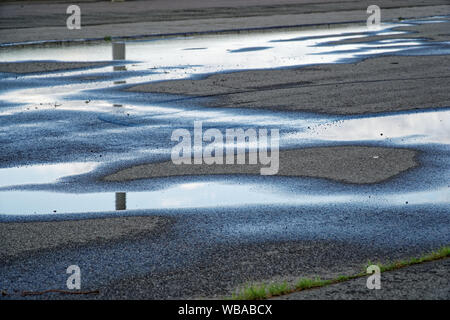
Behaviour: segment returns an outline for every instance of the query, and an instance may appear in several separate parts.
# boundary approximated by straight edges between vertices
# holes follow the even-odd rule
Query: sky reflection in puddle
[[[302,115],[293,117],[281,112],[216,110],[166,106],[155,103],[148,105],[115,103],[113,93],[107,93],[95,101],[79,100],[84,90],[115,88],[120,85],[172,79],[180,79],[208,73],[237,70],[297,66],[310,64],[333,63],[360,56],[399,52],[406,48],[427,47],[423,39],[396,39],[341,45],[329,45],[333,41],[372,36],[404,33],[390,30],[395,25],[385,25],[378,32],[367,32],[365,27],[328,30],[274,32],[257,34],[222,35],[172,39],[161,41],[141,41],[127,42],[127,68],[119,68],[111,66],[84,70],[54,72],[43,74],[19,75],[17,82],[23,81],[22,89],[0,92],[0,98],[6,102],[27,104],[19,107],[1,108],[1,116],[16,115],[30,109],[34,112],[71,111],[95,112],[97,119],[122,127],[108,127],[99,132],[87,132],[75,133],[80,137],[100,139],[103,134],[123,133],[122,141],[130,138],[129,134],[136,130],[152,129],[144,132],[149,146],[142,153],[161,152],[168,153],[171,149],[152,148],[152,133],[170,129],[171,124],[184,125],[198,119],[219,127],[225,123],[244,126],[276,126],[280,128],[282,148],[327,141],[384,141],[388,139],[397,144],[450,143],[449,110],[378,116],[354,117],[339,120],[335,117]],[[369,201],[366,196],[355,194],[312,195],[300,192],[270,192],[262,186],[246,184],[236,185],[212,182],[181,184],[157,191],[118,193],[101,192],[85,194],[63,193],[43,191],[0,191],[0,214],[42,214],[123,210],[173,208],[208,207],[275,204],[302,205],[325,204],[376,204],[403,205],[407,198],[410,204],[449,203],[448,188],[404,194],[400,193],[374,195]],[[102,61],[111,59],[111,44],[37,48],[0,48],[1,61],[40,60],[92,61]],[[100,163],[88,162],[71,163],[0,169],[0,187],[18,185],[52,183],[63,177],[94,171]],[[31,125],[10,123],[0,131],[12,130]],[[48,86],[30,87],[26,81],[36,82],[49,80]],[[139,155],[139,151],[131,149],[127,157]],[[92,76],[89,81],[80,81],[79,78]],[[12,81],[10,76],[6,76],[0,81]],[[42,123],[43,127],[57,124]],[[56,82],[62,76],[64,81]]]
[[[17,185],[50,183],[55,182],[62,177],[80,174],[89,172],[93,170],[97,167],[97,163],[91,162],[76,162],[72,163],[50,164],[29,166],[10,168],[6,168],[0,169],[0,187],[12,186]]]
[[[383,24],[379,30],[369,32],[365,26],[340,28],[333,29],[311,30],[268,32],[243,34],[232,34],[212,35],[145,41],[127,41],[126,57],[128,61],[147,62],[154,67],[164,67],[189,66],[200,66],[212,68],[233,69],[237,66],[253,68],[259,68],[281,66],[280,62],[287,58],[293,58],[297,62],[285,60],[288,66],[292,63],[298,64],[309,63],[306,56],[312,53],[316,53],[326,50],[315,45],[333,40],[333,41],[357,38],[366,36],[400,34],[405,33],[389,30],[395,26],[400,26],[400,24]],[[103,61],[111,59],[111,43],[106,42],[97,44],[44,47],[0,48],[0,57],[2,61],[47,60],[70,61]],[[252,48],[264,48],[268,50],[257,51],[258,59],[254,59]],[[285,41],[293,38],[303,39],[299,43]],[[185,50],[193,47],[202,48],[201,55],[195,50]],[[353,49],[364,45],[362,44],[354,44]],[[141,66],[135,63],[133,69],[137,69]],[[177,68],[171,70],[184,70],[187,68]]]
[[[407,200],[409,205],[428,204],[443,204],[450,203],[450,192],[448,188],[443,188],[435,190],[394,194],[374,194],[369,198],[365,195],[360,195],[341,193],[325,195],[314,195],[298,192],[270,192],[253,184],[244,184],[240,185],[213,182],[209,183],[196,183],[180,184],[161,191],[141,192],[94,193],[84,194],[60,193],[36,191],[18,191],[0,192],[0,214],[15,215],[46,214],[75,213],[104,212],[118,210],[197,208],[255,205],[279,205],[302,206],[325,204],[346,205],[377,205],[384,204],[390,206],[405,205]]]
[[[376,31],[368,31],[366,27],[357,27],[333,29],[330,37],[330,30],[291,31],[250,34],[236,34],[167,39],[163,41],[129,41],[126,46],[127,54],[126,68],[128,75],[120,81],[129,84],[172,79],[183,79],[197,75],[228,71],[285,67],[337,62],[341,60],[354,58],[361,54],[376,54],[400,51],[409,45],[404,43],[403,47],[395,48],[397,44],[394,39],[387,43],[379,43],[375,46],[370,43],[359,43],[334,46],[320,45],[332,40],[345,40],[369,35],[373,36],[383,34],[401,34],[405,32],[392,31],[391,28],[399,25],[387,24]],[[118,84],[110,73],[114,67],[105,67],[83,70],[54,72],[41,74],[19,75],[19,80],[42,79],[60,77],[87,77],[91,74],[98,75],[103,72],[107,77],[101,77],[97,80],[60,85],[53,83],[48,88],[26,89],[15,90],[1,94],[0,99],[14,103],[63,102],[65,96],[85,90],[107,88]],[[52,61],[106,61],[111,59],[111,43],[102,43],[93,45],[81,45],[49,47],[0,48],[0,60],[4,62],[41,60]],[[298,42],[280,41],[301,37],[305,40]],[[195,50],[184,50],[188,48],[205,48],[200,54]],[[343,52],[329,53],[336,48],[342,48]],[[256,52],[248,48],[266,48]],[[411,39],[411,43],[420,44],[420,43]],[[401,44],[404,39],[399,39]]]
[[[287,141],[312,140],[335,141],[380,141],[388,139],[394,140],[398,144],[420,144],[429,143],[450,144],[450,123],[449,125],[450,113],[449,109],[441,111],[431,111],[407,113],[383,116],[361,117],[339,120],[323,124],[319,124],[312,126],[311,131],[303,131],[296,133],[290,133],[284,137]]]

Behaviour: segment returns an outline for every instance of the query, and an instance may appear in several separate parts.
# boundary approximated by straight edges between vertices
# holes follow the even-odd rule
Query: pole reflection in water
[[[127,71],[127,69],[125,65],[120,65],[122,66],[113,66],[113,68],[114,72],[121,71]],[[116,85],[125,84],[127,83],[126,80],[115,80],[113,83]]]
[[[112,54],[113,60],[125,60],[125,43],[123,42],[113,42],[112,45]]]
[[[124,192],[116,192],[115,195],[115,209],[118,210],[126,210],[126,193]]]
[[[113,43],[112,44],[112,52],[113,60],[125,60],[125,53],[126,49],[125,44],[124,42],[115,42]],[[127,70],[125,65],[121,65],[117,66],[113,66],[113,71],[127,71]],[[124,84],[127,82],[124,80],[117,80],[119,81],[114,81],[114,84]]]
[[[113,70],[116,71],[127,71],[127,70],[126,66],[122,65],[118,65],[120,66],[113,66]]]

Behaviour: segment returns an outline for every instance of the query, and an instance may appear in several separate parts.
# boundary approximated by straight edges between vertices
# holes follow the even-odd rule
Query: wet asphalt
[[[0,288],[8,293],[4,298],[20,298],[20,292],[65,288],[67,265],[78,264],[82,271],[82,290],[100,290],[100,294],[85,298],[190,298],[226,296],[245,282],[319,276],[323,278],[358,272],[367,261],[385,261],[419,254],[450,243],[448,203],[429,201],[419,205],[410,205],[407,198],[395,205],[382,201],[384,194],[406,191],[424,191],[436,188],[449,188],[448,144],[418,144],[407,145],[417,153],[418,166],[395,177],[370,185],[356,185],[311,177],[307,178],[246,177],[229,180],[236,183],[247,180],[262,182],[275,189],[292,189],[324,195],[330,191],[379,197],[379,201],[368,201],[364,204],[350,202],[292,206],[282,205],[249,206],[167,210],[140,210],[125,212],[118,215],[169,217],[170,221],[156,233],[139,233],[106,242],[87,238],[85,243],[63,244],[6,257],[0,266]],[[83,161],[100,161],[104,165],[95,172],[68,178],[56,183],[15,187],[19,190],[42,190],[72,192],[117,191],[161,189],[174,183],[200,181],[208,177],[194,179],[185,177],[110,183],[102,181],[101,177],[136,164],[167,160],[167,138],[175,126],[186,126],[187,121],[204,112],[205,108],[190,100],[182,101],[183,108],[194,108],[194,114],[184,119],[175,117],[158,117],[158,113],[141,116],[135,109],[128,114],[111,114],[89,106],[91,99],[107,99],[109,103],[148,104],[148,95],[101,88],[87,92],[78,91],[69,97],[69,105],[62,109],[53,101],[28,105],[13,105],[4,101],[0,105],[7,112],[1,116],[1,145],[0,164],[2,168],[41,163]],[[51,74],[42,79],[30,77],[18,83],[8,73],[2,83],[3,92],[35,86],[36,91],[65,80],[73,85],[87,80],[81,75],[63,77]],[[1,222],[77,219],[81,218],[118,216],[117,212],[90,213],[55,216],[1,216]],[[243,108],[228,112],[223,123],[210,125],[224,128],[237,117],[270,116],[276,111],[254,111]],[[379,142],[352,141],[352,144],[397,147],[396,143],[387,139]],[[306,113],[300,115],[311,121],[327,121],[340,118],[332,115],[317,116]],[[100,72],[89,76],[121,78],[121,74]],[[38,298],[70,298],[70,296],[49,294]],[[287,119],[292,116],[277,110],[277,116]],[[314,145],[300,143],[297,147],[323,145],[323,141]],[[165,91],[160,97],[164,101],[171,101]],[[81,111],[71,105],[85,103]],[[441,80],[440,84],[445,93],[446,82]],[[288,121],[285,129],[293,130]],[[180,105],[165,102],[175,108]],[[443,92],[443,101],[449,97]],[[211,118],[215,115],[212,107]]]

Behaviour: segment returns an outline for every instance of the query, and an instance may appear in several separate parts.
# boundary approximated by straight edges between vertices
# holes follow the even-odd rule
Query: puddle
[[[368,31],[366,27],[337,28],[332,30],[334,36],[330,37],[330,30],[290,31],[261,33],[212,35],[145,41],[126,41],[126,56],[128,61],[134,61],[132,70],[139,66],[138,62],[148,62],[148,66],[160,68],[178,66],[202,66],[214,73],[222,69],[234,69],[236,66],[254,68],[274,67],[308,63],[317,58],[312,57],[308,58],[307,55],[324,51],[319,45],[331,40],[342,40],[375,35],[401,34],[405,32],[392,31],[391,29],[399,24],[384,24],[378,31]],[[15,61],[41,60],[76,61],[103,61],[111,59],[111,44],[106,42],[98,44],[85,44],[65,46],[41,47],[26,47],[18,48],[0,47],[0,58],[2,62]],[[302,39],[300,43],[287,43],[291,38]],[[252,58],[254,50],[259,50],[257,59]],[[288,58],[296,59],[289,63]],[[355,49],[362,44],[355,44]],[[202,49],[201,54],[195,52]],[[229,53],[242,53],[240,55]]]
[[[379,142],[393,146],[405,145],[438,144],[442,147],[450,143],[449,109],[370,116],[343,117],[259,110],[221,109],[200,108],[186,98],[186,105],[180,106],[170,102],[171,97],[160,95],[143,95],[115,90],[129,84],[197,77],[203,74],[249,69],[276,68],[347,61],[363,57],[389,53],[402,54],[426,54],[446,51],[449,44],[437,43],[430,45],[425,39],[397,39],[336,45],[335,41],[382,35],[396,35],[405,33],[391,30],[396,24],[386,24],[378,31],[369,31],[364,27],[357,27],[327,30],[299,31],[222,35],[167,39],[159,41],[130,41],[126,43],[127,59],[120,65],[79,70],[17,75],[0,74],[0,141],[13,140],[24,145],[20,152],[9,142],[1,146],[10,154],[29,153],[47,159],[52,156],[39,154],[39,149],[51,151],[66,145],[70,158],[75,156],[72,150],[87,150],[75,159],[60,159],[65,152],[56,153],[59,160],[66,163],[0,169],[0,188],[36,184],[57,183],[61,178],[95,171],[101,164],[124,161],[153,154],[166,155],[172,150],[168,144],[173,128],[191,128],[194,120],[203,121],[204,128],[213,127],[222,129],[240,126],[245,128],[272,127],[280,129],[280,147],[301,147],[333,142]],[[181,184],[155,191],[127,192],[97,192],[81,194],[43,191],[0,191],[0,214],[46,214],[100,212],[119,210],[213,207],[255,205],[303,205],[326,204],[351,205],[404,205],[406,197],[410,204],[448,203],[448,188],[410,193],[376,194],[370,199],[355,192],[316,195],[299,191],[287,192],[279,186],[273,190],[264,189],[264,184],[229,184],[218,182]],[[111,43],[46,47],[0,48],[1,62],[38,60],[79,61],[103,61],[111,59]],[[30,136],[42,136],[39,147],[26,144]],[[92,161],[92,150],[109,150],[98,155],[98,162]]]
[[[409,45],[404,43],[402,47],[394,47],[399,44],[394,39],[387,43],[379,43],[375,46],[369,43],[360,43],[331,47],[335,50],[342,48],[343,52],[330,53],[330,47],[323,45],[331,39],[342,40],[369,35],[392,34],[400,34],[405,33],[390,30],[395,24],[387,24],[377,31],[367,31],[366,27],[358,27],[333,29],[333,38],[328,37],[330,30],[295,31],[252,34],[241,34],[206,36],[147,41],[128,41],[126,47],[126,72],[117,72],[117,66],[113,66],[72,71],[58,71],[45,74],[22,74],[11,78],[16,85],[21,81],[44,80],[49,82],[49,86],[44,89],[41,83],[38,88],[31,88],[0,92],[0,99],[6,102],[32,104],[38,102],[64,102],[68,96],[85,90],[107,88],[126,82],[128,84],[175,79],[182,79],[204,74],[247,69],[276,68],[336,62],[356,58],[361,54],[377,54],[400,51]],[[107,61],[111,59],[111,43],[47,47],[0,48],[0,62],[14,61]],[[72,83],[78,76],[91,79],[80,83]],[[302,41],[292,42],[282,41],[301,37]],[[67,79],[61,84],[58,78]],[[416,46],[425,42],[415,41]],[[7,75],[5,81],[9,79]]]
[[[81,94],[87,90],[105,89],[125,84],[131,84],[155,81],[181,79],[212,73],[242,70],[289,67],[313,64],[334,63],[364,58],[364,56],[391,53],[399,54],[407,49],[430,50],[440,50],[437,44],[430,49],[430,43],[422,39],[391,39],[384,41],[336,45],[329,45],[330,41],[335,41],[370,36],[403,34],[407,32],[393,31],[393,27],[407,24],[383,24],[380,30],[368,31],[366,27],[355,27],[326,30],[271,32],[266,33],[205,36],[146,41],[127,41],[126,46],[126,66],[112,66],[71,71],[63,71],[40,74],[19,75],[10,78],[6,75],[0,82],[14,80],[14,85],[24,83],[24,88],[0,92],[0,99],[5,103],[34,104],[38,102],[47,103],[69,104],[75,94]],[[0,62],[14,61],[107,61],[111,59],[111,44],[107,43],[48,47],[26,47],[20,48],[0,47]],[[33,80],[48,81],[48,86],[43,86],[41,82],[26,83]],[[89,78],[89,81],[79,81],[80,78]],[[0,112],[9,112],[4,108],[0,108]],[[98,102],[93,101],[91,108]]]
[[[0,169],[0,187],[31,184],[35,184],[52,183],[63,177],[85,173],[92,171],[97,167],[97,163],[89,162],[82,163],[81,161],[76,163],[67,163],[43,165],[37,165],[21,167]]]
[[[80,213],[102,212],[147,209],[203,208],[258,205],[287,205],[291,206],[328,205],[350,205],[361,206],[374,205],[378,206],[382,205],[391,206],[406,205],[405,198],[409,205],[430,204],[443,204],[450,203],[450,190],[446,188],[428,191],[393,194],[374,193],[369,199],[366,195],[361,195],[345,193],[332,193],[325,195],[313,195],[309,193],[270,191],[253,184],[243,184],[239,185],[214,182],[209,183],[192,183],[180,184],[160,191],[140,192],[122,192],[110,193],[106,192],[98,193],[79,194],[35,191],[22,191],[0,192],[0,214],[17,215]]]
[[[262,47],[251,47],[243,48],[232,50],[228,50],[228,52],[233,53],[247,52],[258,51],[274,48],[272,47],[266,47],[260,46]]]
[[[398,144],[424,144],[429,143],[446,144],[450,144],[450,110],[436,111],[430,111],[381,116],[361,117],[345,120],[338,120],[323,124],[311,125],[311,130],[288,134],[283,138],[293,142],[301,140],[307,140],[312,141],[316,140],[329,141],[348,141],[352,142],[361,141],[378,141],[389,140]]]

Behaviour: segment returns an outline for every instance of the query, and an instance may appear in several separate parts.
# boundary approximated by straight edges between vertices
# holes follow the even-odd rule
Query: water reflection
[[[126,44],[123,42],[113,42],[112,45],[112,54],[113,60],[125,60],[126,52]]]
[[[112,50],[113,60],[125,60],[125,56],[126,46],[124,42],[116,42],[112,43]],[[116,65],[118,66],[113,66],[113,70],[114,72],[121,71],[127,71],[127,69],[125,65]],[[115,85],[120,84],[124,84],[127,82],[124,80],[118,80],[113,82]]]
[[[0,187],[5,187],[17,185],[34,184],[40,184],[56,182],[57,180],[67,176],[75,175],[89,172],[94,170],[99,164],[95,162],[72,162],[70,163],[63,163],[39,165],[0,169]]]
[[[416,144],[429,143],[450,144],[450,138],[449,134],[450,128],[450,112],[447,108],[442,111],[432,111],[412,113],[407,113],[383,116],[359,117],[335,121],[330,123],[320,124],[311,126],[312,130],[288,134],[284,139],[294,142],[300,139],[335,141],[379,141],[388,139],[399,144]]]
[[[248,205],[278,205],[301,206],[318,205],[353,206],[357,207],[366,206],[386,207],[409,205],[434,204],[434,205],[450,203],[450,189],[446,188],[416,192],[393,193],[373,192],[369,198],[368,195],[343,192],[332,192],[325,194],[306,192],[301,190],[285,191],[272,191],[261,185],[243,183],[239,185],[221,182],[210,182],[206,183],[189,183],[181,184],[159,191],[100,193],[81,194],[48,192],[44,191],[12,191],[0,192],[0,214],[19,215],[41,214],[102,212],[130,210],[227,207],[232,206],[240,207]]]
[[[116,125],[103,130],[103,134],[120,133],[120,139],[126,143],[137,139],[132,135],[135,122],[131,123],[128,111],[133,110],[133,116],[147,126],[138,128],[148,139],[145,152],[170,152],[170,149],[148,149],[161,139],[161,131],[175,122],[181,126],[194,120],[203,120],[219,127],[222,123],[269,126],[278,126],[290,133],[282,136],[284,146],[291,144],[300,145],[313,140],[345,141],[396,139],[401,142],[450,143],[448,132],[449,111],[391,115],[380,117],[350,117],[342,121],[330,122],[328,117],[306,118],[302,113],[298,117],[278,112],[219,110],[168,107],[147,102],[139,105],[112,103],[116,96],[105,96],[96,101],[71,100],[71,95],[92,89],[111,87],[111,80],[67,84],[66,80],[44,87],[34,87],[3,92],[0,98],[8,102],[39,104],[39,110],[63,110],[97,112],[96,119]],[[113,65],[114,79],[121,78],[121,72],[126,72],[127,80],[114,80],[113,85],[186,78],[198,74],[228,70],[257,69],[321,63],[331,63],[347,58],[357,57],[361,53],[375,53],[398,52],[410,46],[424,46],[428,43],[421,39],[414,40],[396,39],[382,41],[338,45],[330,52],[330,41],[366,36],[365,27],[336,30],[331,35],[329,30],[281,32],[253,35],[228,35],[209,37],[198,37],[152,42],[136,42],[129,44],[129,58],[140,62],[133,65]],[[61,213],[166,208],[176,208],[279,204],[302,205],[332,203],[349,204],[368,202],[367,198],[353,194],[310,195],[300,192],[288,193],[267,191],[253,185],[199,184],[190,183],[154,192],[129,192],[78,194],[32,191],[0,192],[0,213],[6,214]],[[75,46],[68,48],[15,48],[11,51],[0,49],[3,61],[27,60],[31,59],[42,60],[64,59],[77,61],[109,59],[111,48],[109,44],[90,46]],[[0,169],[0,187],[33,183],[51,183],[65,176],[84,173],[95,169],[96,164],[53,165]],[[448,202],[448,190],[433,190],[415,194],[378,195],[370,200],[374,203],[381,201],[401,205],[407,197],[411,204]],[[53,72],[52,77],[83,75],[88,76],[96,70]],[[24,75],[22,79],[37,81],[45,79],[50,75]],[[392,25],[379,32],[371,32],[369,36],[400,33],[391,31]],[[14,131],[23,124],[12,121],[1,129]],[[125,44],[122,54],[113,55],[113,60],[125,60]],[[31,126],[51,126],[43,121],[25,124]],[[101,135],[96,131],[94,139],[102,139]],[[64,101],[56,109],[55,101]],[[135,155],[136,150],[130,150],[127,154]],[[107,74],[111,75],[111,67],[107,67]],[[22,108],[17,108],[17,113],[23,112]],[[257,49],[258,60],[254,58]],[[202,50],[200,54],[193,49]]]
[[[127,71],[127,69],[125,65],[121,65],[117,66],[113,66],[113,71]]]
[[[115,195],[115,209],[118,210],[126,210],[126,193],[124,192],[116,192]]]
[[[127,59],[137,61],[126,66],[125,52],[112,56],[116,62],[123,61],[123,64],[113,66],[114,72],[127,71],[127,80],[117,79],[113,80],[114,85],[181,79],[203,74],[235,70],[273,68],[340,62],[361,58],[361,54],[382,54],[392,52],[399,53],[411,48],[412,44],[419,48],[430,49],[428,41],[421,39],[410,39],[411,43],[405,43],[405,39],[391,39],[386,42],[378,42],[375,46],[370,42],[336,45],[331,46],[334,52],[330,52],[329,41],[349,39],[366,35],[373,36],[406,33],[391,30],[399,24],[387,24],[379,31],[368,33],[366,27],[356,27],[328,30],[290,31],[255,34],[241,34],[206,36],[170,39],[163,41],[131,41],[126,43]],[[66,61],[106,61],[111,54],[111,44],[100,44],[64,47],[26,48],[0,48],[0,53],[3,61],[38,60],[61,60],[63,56]],[[44,88],[39,88],[39,96],[36,96],[36,89],[20,89],[0,94],[0,99],[13,103],[33,103],[33,101],[60,101],[78,91],[111,87],[111,81],[90,81],[82,83],[55,85],[48,91]],[[87,76],[91,73],[99,73],[98,69],[52,73],[51,76]],[[49,74],[25,75],[22,79],[39,78],[47,78]],[[201,55],[195,50],[182,50],[179,48],[202,48]],[[435,44],[439,49],[443,44]],[[258,50],[256,59],[254,50]],[[122,42],[124,51],[126,44]],[[398,46],[397,40],[403,45]],[[297,42],[287,40],[297,39]]]
[[[126,43],[127,59],[141,62],[133,65],[132,70],[148,70],[152,68],[160,69],[159,80],[186,77],[195,73],[200,74],[225,70],[270,68],[320,63],[331,63],[342,58],[349,58],[355,55],[328,55],[322,58],[315,55],[321,52],[326,52],[330,49],[319,45],[329,41],[330,29],[320,30],[289,31],[251,34],[234,34],[168,39],[161,41],[131,41]],[[67,61],[104,61],[106,57],[110,57],[111,44],[102,44],[95,45],[84,45],[65,47],[25,48],[0,48],[0,52],[3,61],[34,60],[59,60],[63,58]],[[354,38],[354,34],[366,34],[367,30],[365,26],[347,28],[333,29],[334,40],[342,40]],[[385,24],[382,30],[367,34],[370,36],[396,34],[405,33],[390,30],[399,25]],[[351,49],[366,48],[365,44],[346,45]],[[125,60],[125,53],[113,57],[113,61]],[[180,50],[180,48],[202,48],[201,54],[195,50]],[[282,42],[293,38],[299,38],[299,42]],[[122,66],[116,66],[113,71],[119,71]],[[258,59],[254,59],[256,51]]]

